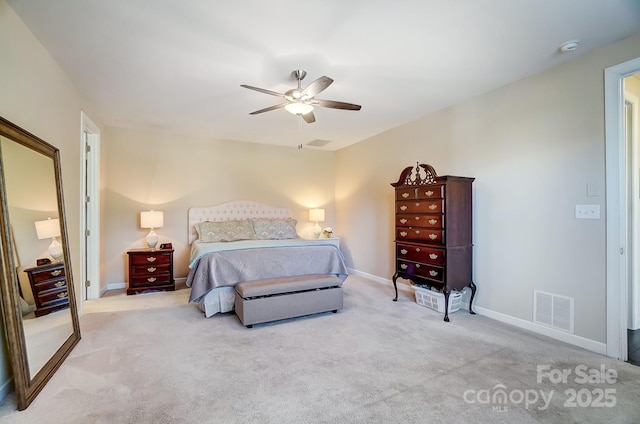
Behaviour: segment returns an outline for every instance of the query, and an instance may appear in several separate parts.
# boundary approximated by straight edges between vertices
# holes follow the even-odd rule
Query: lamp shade
[[[38,239],[45,239],[52,238],[60,236],[60,226],[59,219],[50,219],[34,222]]]
[[[312,209],[309,209],[309,221],[316,222],[324,222],[325,220],[325,210],[320,208],[316,208]]]
[[[150,210],[152,211],[144,211],[140,212],[140,222],[141,228],[159,228],[163,227],[163,211],[156,211]]]

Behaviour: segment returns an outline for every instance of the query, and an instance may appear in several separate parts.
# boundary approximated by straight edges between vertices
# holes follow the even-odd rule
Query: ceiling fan
[[[284,93],[280,93],[273,91],[243,84],[240,86],[242,87],[278,97],[284,98],[286,102],[255,111],[249,114],[254,115],[282,108],[295,115],[301,116],[307,123],[311,123],[315,122],[315,117],[313,112],[314,106],[347,110],[360,110],[361,106],[356,104],[327,100],[316,99],[315,96],[320,93],[333,83],[333,79],[326,76],[321,77],[311,83],[304,89],[301,86],[301,82],[305,77],[307,73],[303,70],[296,70],[291,73],[297,79],[297,88],[291,89]]]

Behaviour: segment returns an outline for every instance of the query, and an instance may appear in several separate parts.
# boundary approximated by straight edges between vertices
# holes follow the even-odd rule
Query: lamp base
[[[146,242],[148,247],[152,250],[154,250],[158,243],[158,237],[152,228],[146,237]]]
[[[63,251],[62,246],[58,241],[56,237],[53,237],[51,243],[48,248],[48,252],[55,262],[60,262],[63,256]]]
[[[319,238],[321,233],[322,233],[322,230],[317,221],[314,227],[313,232],[313,233],[316,238]]]

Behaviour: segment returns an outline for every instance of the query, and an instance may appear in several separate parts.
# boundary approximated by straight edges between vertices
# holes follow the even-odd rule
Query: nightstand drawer
[[[142,287],[158,285],[165,285],[171,283],[170,273],[163,273],[165,274],[152,275],[134,276],[130,278],[129,285],[132,287]]]
[[[52,279],[65,276],[64,267],[60,266],[53,269],[49,269],[38,271],[32,272],[32,280],[35,284],[45,280]]]
[[[169,274],[171,268],[169,263],[163,264],[157,265],[158,264],[150,265],[136,265],[131,267],[131,273],[133,276],[162,274],[163,273]]]
[[[131,264],[135,266],[138,265],[152,265],[171,264],[171,255],[169,254],[157,252],[149,252],[151,253],[139,254],[131,254],[130,257]]]

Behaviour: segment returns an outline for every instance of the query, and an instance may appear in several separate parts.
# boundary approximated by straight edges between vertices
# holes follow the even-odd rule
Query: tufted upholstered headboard
[[[196,240],[197,234],[194,225],[206,221],[218,221],[237,220],[253,218],[291,218],[292,215],[290,210],[286,208],[276,208],[252,201],[233,201],[209,207],[193,207],[188,210],[188,226],[189,244]]]

